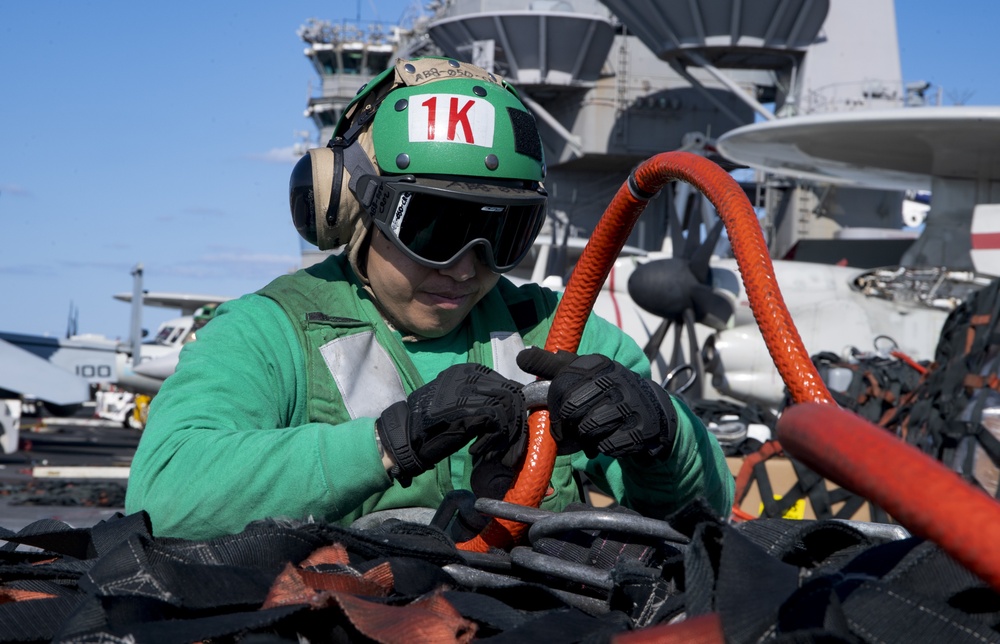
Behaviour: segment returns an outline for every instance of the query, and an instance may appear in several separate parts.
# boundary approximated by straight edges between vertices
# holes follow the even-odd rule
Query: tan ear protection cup
[[[329,148],[316,148],[307,151],[311,158],[317,240],[317,245],[320,250],[329,250],[350,243],[359,224],[366,226],[368,221],[363,221],[363,210],[349,187],[351,176],[349,171],[343,167],[343,160],[335,158],[339,152]],[[374,164],[372,140],[369,132],[365,131],[358,137],[356,144],[361,145]],[[342,165],[340,185],[335,188],[333,184],[337,164]]]
[[[329,213],[331,201],[332,181],[334,165],[334,152],[329,148],[318,148],[308,150],[311,163],[313,194],[314,198],[315,228],[317,232],[317,244],[320,249],[328,249],[340,244],[330,244],[336,236],[335,227],[331,227],[328,222],[332,219],[335,223],[337,212]],[[331,213],[334,217],[329,217]]]

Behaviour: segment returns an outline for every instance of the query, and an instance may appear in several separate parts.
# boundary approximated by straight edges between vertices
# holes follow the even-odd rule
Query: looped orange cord
[[[782,414],[772,450],[784,449],[824,477],[877,503],[911,532],[928,538],[1000,592],[1000,503],[962,480],[957,474],[885,430],[837,406],[806,351],[778,289],[769,254],[752,207],[738,184],[716,164],[692,153],[670,152],[651,158],[638,167],[633,175],[638,197],[624,183],[599,222],[569,282],[556,314],[545,349],[576,351],[586,319],[604,281],[647,200],[669,180],[682,179],[698,188],[714,205],[724,221],[754,315],[775,364],[795,403]],[[555,444],[548,431],[548,413],[540,410],[530,417],[532,432],[526,460],[504,500],[537,507],[548,484],[555,460]],[[468,550],[486,551],[490,546],[505,548],[522,536],[526,525],[495,519],[480,536],[458,546]],[[947,499],[947,503],[927,503],[927,499]]]
[[[725,225],[744,283],[750,305],[778,371],[796,402],[834,402],[814,366],[793,324],[777,285],[769,253],[754,210],[740,185],[721,167],[701,156],[686,152],[666,152],[655,156],[642,163],[620,188],[595,228],[568,283],[555,315],[545,346],[547,350],[576,351],[587,319],[603,284],[649,198],[654,195],[669,181],[682,180],[699,189],[716,208]],[[548,486],[555,462],[556,446],[548,430],[548,411],[535,411],[529,418],[529,440],[525,460],[503,501],[537,508]],[[527,528],[523,523],[494,518],[478,537],[457,545],[462,550],[484,552],[492,548],[506,549],[519,540]]]

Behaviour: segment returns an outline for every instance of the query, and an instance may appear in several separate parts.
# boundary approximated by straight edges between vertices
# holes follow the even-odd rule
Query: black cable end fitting
[[[635,170],[628,175],[627,184],[628,188],[633,197],[642,201],[649,201],[655,194],[646,191],[639,187],[635,175]]]

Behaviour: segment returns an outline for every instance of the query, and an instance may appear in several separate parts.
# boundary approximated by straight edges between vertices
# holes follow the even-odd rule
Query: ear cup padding
[[[312,162],[312,180],[315,208],[316,244],[320,250],[330,250],[349,243],[359,226],[367,225],[367,221],[362,221],[362,209],[349,187],[351,179],[351,169],[345,166],[345,154],[343,149],[338,147],[314,148],[308,151]],[[363,169],[367,172],[378,173],[371,161],[372,149],[371,135],[365,130],[358,138],[355,145],[359,145],[362,150]]]
[[[337,158],[334,150],[330,148],[316,148],[308,151],[312,161],[312,180],[314,191],[314,195],[317,238],[317,246],[322,250],[334,248],[342,244],[338,230],[340,186],[334,187],[334,179],[336,174]]]
[[[316,209],[312,169],[312,155],[307,153],[296,162],[289,180],[289,205],[293,224],[301,237],[310,244],[317,245],[316,216]]]

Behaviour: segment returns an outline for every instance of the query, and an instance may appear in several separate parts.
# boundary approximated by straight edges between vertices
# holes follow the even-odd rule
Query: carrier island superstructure
[[[321,78],[321,92],[309,100],[306,112],[319,132],[315,145],[325,144],[338,117],[359,87],[398,56],[447,55],[475,63],[511,79],[535,115],[545,147],[553,235],[587,235],[633,166],[659,152],[678,149],[697,150],[718,159],[713,143],[725,133],[745,125],[792,116],[876,109],[924,104],[925,83],[903,84],[892,0],[761,0],[752,4],[720,0],[673,1],[647,0],[453,0],[431,4],[403,26],[310,20],[300,30],[307,56]],[[893,263],[912,241],[913,235],[900,235],[904,191],[862,189],[746,170],[737,174],[758,207],[773,257],[827,261],[844,255],[854,265]],[[672,200],[683,217],[702,216],[709,224],[715,213],[683,184],[650,204],[628,243],[643,250],[661,250],[666,235],[668,201]],[[874,236],[879,242],[869,250],[857,239]]]

